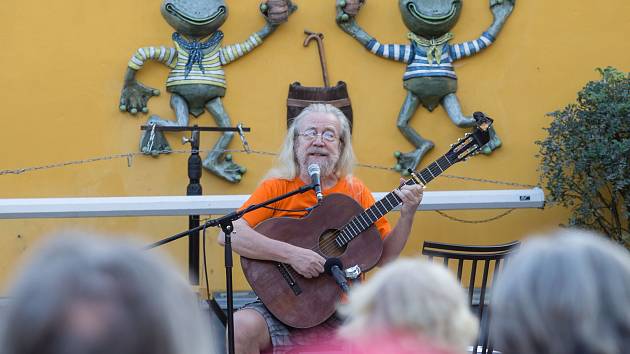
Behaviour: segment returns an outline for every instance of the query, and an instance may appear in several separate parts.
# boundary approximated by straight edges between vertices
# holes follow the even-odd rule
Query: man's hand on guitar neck
[[[419,205],[422,200],[425,186],[420,184],[408,185],[405,184],[405,179],[401,178],[401,186],[393,192],[400,198],[402,202],[401,211],[401,216],[406,217],[413,217]]]
[[[313,278],[324,272],[325,259],[317,253],[311,250],[299,247],[295,247],[295,248],[288,257],[289,259],[289,263],[298,273],[306,278]]]
[[[382,257],[379,261],[378,266],[382,266],[388,262],[398,257],[405,245],[407,241],[412,227],[414,216],[422,199],[425,186],[417,184],[411,185],[406,185],[404,179],[401,179],[401,186],[393,192],[402,200],[401,212],[401,216],[394,228],[385,239]]]

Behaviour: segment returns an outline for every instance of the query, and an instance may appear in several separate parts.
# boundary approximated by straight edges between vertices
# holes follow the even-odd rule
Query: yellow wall
[[[145,123],[145,116],[134,117],[118,112],[118,100],[127,60],[138,46],[170,44],[171,29],[159,14],[159,0],[69,1],[12,1],[4,3],[0,15],[0,68],[0,108],[2,123],[0,171],[137,151],[140,124]],[[588,80],[597,79],[594,67],[611,65],[629,72],[630,41],[624,36],[630,32],[628,0],[612,0],[597,6],[590,2],[533,0],[518,2],[515,11],[495,44],[485,52],[455,64],[459,80],[458,96],[466,113],[480,109],[496,119],[496,127],[505,145],[490,157],[480,156],[450,169],[449,174],[531,184],[537,184],[537,148],[533,142],[546,136],[541,128],[551,121],[544,115],[573,101],[576,93]],[[285,106],[288,84],[294,81],[316,86],[322,85],[316,48],[302,48],[304,28],[324,33],[331,79],[347,81],[355,114],[355,146],[360,162],[381,166],[393,165],[392,151],[411,149],[394,124],[405,94],[401,84],[404,65],[374,57],[334,25],[334,0],[297,0],[300,10],[259,48],[246,57],[226,67],[229,88],[224,103],[233,120],[253,128],[248,138],[253,150],[276,151],[285,130]],[[186,191],[186,154],[135,158],[131,167],[122,159],[90,163],[13,175],[0,175],[0,198],[182,195]],[[75,228],[134,235],[147,243],[183,230],[188,225],[185,217],[45,220],[0,220],[0,285],[4,292],[8,278],[17,271],[20,255],[47,234],[58,229]],[[552,227],[566,220],[566,212],[556,208],[543,210],[518,210],[497,221],[481,224],[462,224],[429,212],[419,213],[404,255],[416,255],[424,239],[468,243],[494,243],[517,239],[529,233]],[[405,42],[406,31],[400,19],[396,0],[369,1],[359,16],[359,24],[383,42]],[[421,108],[410,124],[437,144],[425,162],[440,156],[463,132],[451,124],[441,107],[431,114]],[[205,194],[246,194],[252,191],[271,162],[270,156],[237,154],[235,159],[250,169],[242,183],[234,186],[205,173],[202,179]],[[263,25],[255,0],[229,0],[230,16],[223,28],[226,43],[241,41]],[[486,1],[467,1],[455,30],[455,42],[474,39],[492,22]],[[167,69],[157,64],[147,64],[137,77],[144,83],[160,89],[163,95],[150,101],[150,112],[172,117],[164,87]],[[359,167],[356,172],[374,191],[388,191],[398,183],[396,173]],[[222,249],[211,240],[208,246],[212,288],[224,288]],[[429,186],[429,190],[499,189],[510,187],[440,178]],[[187,242],[181,241],[164,248],[185,268]],[[500,214],[500,210],[451,212],[455,217],[481,219]],[[248,288],[239,269],[235,270],[236,289]],[[201,148],[210,148],[217,137],[205,133]],[[173,149],[186,148],[178,144],[182,134],[170,134]],[[207,112],[196,121],[202,125],[214,125]],[[231,148],[241,148],[236,139]]]

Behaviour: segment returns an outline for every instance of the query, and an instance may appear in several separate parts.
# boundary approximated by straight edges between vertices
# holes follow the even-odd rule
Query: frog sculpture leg
[[[382,44],[362,29],[356,22],[354,16],[344,11],[346,0],[337,0],[337,22],[340,28],[363,45],[372,53],[385,58],[405,63],[407,67],[403,79],[403,85],[408,92],[398,116],[397,126],[406,139],[414,145],[415,149],[408,153],[395,152],[397,160],[396,169],[404,174],[410,168],[415,170],[422,158],[434,145],[431,141],[423,137],[408,124],[421,104],[431,112],[441,103],[451,120],[457,127],[471,127],[474,123],[474,118],[463,113],[457,95],[457,78],[452,63],[457,60],[476,54],[493,43],[514,7],[514,0],[490,0],[490,7],[494,17],[493,23],[480,37],[472,41],[456,44],[449,44],[453,36],[449,31],[459,19],[462,4],[460,0],[399,0],[399,8],[403,21],[410,32],[408,36],[409,44]],[[500,146],[501,141],[492,129],[490,142],[484,147],[483,152],[487,154]]]
[[[161,12],[164,18],[176,31],[173,35],[173,47],[146,47],[138,49],[129,62],[121,97],[120,109],[129,113],[148,112],[147,102],[150,97],[158,95],[159,91],[145,86],[136,80],[135,76],[147,60],[156,60],[166,65],[171,69],[166,84],[167,90],[171,95],[170,103],[175,115],[175,121],[153,115],[147,120],[147,125],[158,126],[187,126],[189,122],[189,115],[199,116],[207,109],[219,127],[231,127],[232,123],[222,103],[227,88],[223,66],[228,64],[250,52],[278,27],[279,23],[272,23],[267,17],[265,26],[242,43],[230,45],[222,45],[223,34],[219,29],[228,17],[228,9],[224,0],[164,0],[161,7]],[[230,182],[239,182],[246,170],[232,161],[231,154],[224,154],[234,135],[231,131],[222,134],[207,157],[203,160],[203,166],[216,175]],[[146,130],[141,139],[140,148],[143,153],[157,156],[162,153],[169,153],[171,149],[163,133],[157,130]],[[288,0],[289,15],[298,8]]]

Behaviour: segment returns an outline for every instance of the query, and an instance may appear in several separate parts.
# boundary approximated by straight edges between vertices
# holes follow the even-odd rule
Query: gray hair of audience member
[[[342,315],[347,316],[347,321],[338,333],[343,337],[349,338],[369,335],[372,331],[383,332],[401,332],[417,335],[420,340],[430,340],[432,344],[445,346],[453,350],[464,352],[476,337],[479,322],[471,312],[467,303],[465,293],[454,276],[446,267],[419,259],[398,259],[384,267],[366,282],[351,289],[348,303],[340,306],[339,310]]]
[[[566,229],[544,237],[533,238],[524,242],[521,248],[509,261],[503,272],[499,275],[492,297],[493,316],[491,323],[491,336],[496,339],[496,349],[511,354],[570,354],[615,354],[628,353],[630,346],[630,254],[623,248],[592,232],[574,229]]]
[[[0,336],[0,353],[7,354],[203,354],[211,353],[209,327],[203,317],[195,296],[183,278],[176,273],[170,263],[154,254],[120,240],[115,241],[81,234],[55,236],[44,242],[28,260],[23,272],[19,275],[10,293],[10,300]]]
[[[313,113],[329,113],[336,117],[339,122],[341,130],[339,133],[340,152],[339,159],[335,167],[335,174],[340,178],[350,176],[356,163],[356,157],[352,146],[350,125],[349,121],[342,111],[335,107],[329,104],[316,103],[308,106],[294,119],[288,130],[279,154],[274,163],[274,167],[267,173],[263,179],[276,178],[286,179],[290,180],[298,176],[300,172],[300,167],[296,157],[295,146],[300,132],[298,130],[302,121],[306,117]]]

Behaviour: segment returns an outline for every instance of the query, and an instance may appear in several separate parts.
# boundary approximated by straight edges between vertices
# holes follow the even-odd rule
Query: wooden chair
[[[477,353],[480,346],[482,354],[493,353],[492,342],[488,333],[490,317],[489,299],[487,292],[489,285],[497,276],[501,268],[501,264],[505,257],[511,253],[521,244],[517,240],[506,244],[485,246],[461,245],[424,241],[422,252],[431,262],[435,258],[441,258],[443,264],[447,267],[456,266],[457,278],[468,291],[468,299],[472,310],[477,312],[480,322],[480,331],[478,340],[473,347],[472,353]],[[462,279],[465,268],[469,279]],[[478,272],[479,267],[482,271]]]

